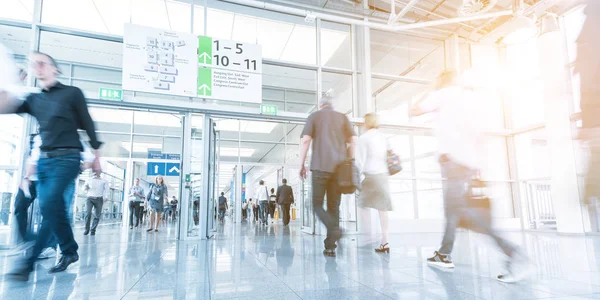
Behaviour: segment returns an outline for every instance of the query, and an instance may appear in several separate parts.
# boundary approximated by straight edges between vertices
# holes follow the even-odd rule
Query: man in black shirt
[[[56,78],[60,71],[54,59],[46,54],[36,52],[31,55],[30,59],[35,76],[42,87],[42,93],[29,95],[25,101],[16,106],[9,98],[7,93],[0,93],[0,113],[28,113],[36,118],[40,127],[40,135],[42,139],[41,154],[38,163],[39,190],[38,194],[40,209],[43,219],[32,253],[20,266],[8,275],[16,280],[27,281],[36,259],[45,246],[49,238],[54,234],[58,240],[62,254],[58,264],[50,269],[49,273],[63,272],[71,264],[78,261],[79,257],[77,253],[78,246],[74,238],[65,202],[63,196],[66,188],[78,175],[80,167],[80,153],[83,149],[79,139],[78,128],[84,129],[90,139],[90,143],[96,157],[92,166],[95,173],[101,172],[97,149],[102,145],[97,138],[93,121],[90,116],[84,96],[81,90],[75,87],[63,85]]]

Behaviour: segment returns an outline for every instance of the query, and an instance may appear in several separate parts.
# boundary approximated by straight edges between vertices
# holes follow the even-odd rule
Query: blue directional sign
[[[166,176],[180,176],[181,167],[180,163],[166,163]]]
[[[147,168],[148,166],[147,175],[150,176],[154,176],[161,175],[165,176],[166,174],[166,163],[160,162],[148,162]]]
[[[181,158],[180,154],[166,153],[164,154],[163,154],[165,158],[165,159],[170,160],[181,160]]]
[[[154,150],[149,150],[148,153],[148,158],[151,159],[163,159],[165,158],[163,153],[159,150],[158,151]]]

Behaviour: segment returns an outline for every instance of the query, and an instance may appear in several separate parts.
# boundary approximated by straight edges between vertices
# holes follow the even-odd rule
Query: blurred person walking
[[[361,186],[362,187],[358,201],[358,204],[361,209],[371,208],[376,209],[379,213],[382,235],[380,246],[374,250],[377,252],[390,252],[388,236],[389,228],[389,221],[388,212],[393,210],[388,179],[389,175],[387,158],[389,148],[386,137],[379,130],[379,123],[375,114],[366,114],[364,120],[364,127],[365,131],[360,137],[358,141],[356,160],[357,167],[364,176]]]
[[[269,202],[269,197],[268,188],[263,184],[265,184],[263,180],[260,180],[259,185],[259,186],[256,191],[256,200],[259,206],[258,206],[261,223],[264,225],[268,225]]]
[[[222,192],[221,195],[218,200],[219,201],[218,205],[219,205],[218,211],[219,209],[219,223],[221,223],[221,225],[224,221],[225,214],[228,208],[227,198],[224,196],[224,192]]]
[[[480,163],[478,159],[481,141],[481,122],[477,121],[478,112],[476,108],[480,100],[473,89],[461,85],[458,74],[454,71],[448,70],[438,76],[434,90],[428,93],[409,110],[409,116],[417,116],[428,113],[436,113],[435,135],[438,141],[442,176],[446,179],[443,183],[444,205],[446,224],[444,235],[440,249],[434,253],[433,257],[427,259],[427,263],[433,266],[450,269],[455,267],[451,259],[458,224],[468,223],[474,229],[489,236],[494,240],[509,259],[507,266],[507,273],[498,276],[497,280],[508,283],[516,282],[525,278],[531,270],[528,258],[512,244],[498,235],[491,227],[491,221],[489,217],[482,214],[480,209],[473,206],[471,201],[473,184]]]
[[[37,258],[43,250],[53,234],[58,239],[62,255],[57,265],[50,269],[49,273],[63,272],[71,264],[80,260],[77,252],[78,246],[74,238],[67,206],[64,196],[68,187],[79,175],[81,158],[80,153],[83,149],[79,136],[78,129],[84,129],[90,139],[90,144],[94,151],[95,158],[92,167],[95,172],[102,172],[97,151],[101,145],[97,138],[93,121],[90,116],[84,96],[81,90],[75,87],[64,85],[57,80],[60,71],[54,59],[47,54],[36,52],[30,56],[30,62],[36,77],[42,88],[42,92],[31,94],[22,102],[15,101],[13,93],[0,85],[0,113],[26,113],[35,117],[39,124],[42,143],[40,157],[37,168],[40,211],[43,218],[33,249],[27,259],[21,262],[19,266],[8,274],[14,280],[27,281]],[[1,65],[0,70],[11,66]],[[0,59],[0,64],[6,63]]]
[[[287,185],[287,179],[284,178],[282,181],[282,185],[278,187],[276,195],[277,203],[280,205],[282,213],[282,218],[284,226],[288,225],[290,221],[290,212],[291,206],[294,202],[294,196],[292,187]]]
[[[163,175],[156,176],[154,184],[151,185],[150,190],[147,196],[146,195],[147,206],[150,212],[149,229],[147,229],[147,232],[152,232],[153,230],[158,233],[158,227],[160,223],[161,219],[161,214],[163,213],[165,204],[168,200],[168,188],[164,181]]]
[[[301,135],[300,152],[300,177],[304,179],[309,175],[305,164],[308,152],[312,143],[312,156],[310,166],[312,174],[312,204],[315,213],[327,229],[327,236],[324,242],[324,254],[328,256],[335,256],[336,242],[342,238],[342,232],[339,225],[339,208],[341,197],[341,191],[335,174],[337,167],[350,157],[354,157],[354,153],[356,141],[356,135],[349,120],[345,115],[334,110],[331,96],[323,96],[319,102],[319,111],[313,113],[308,117],[303,131]],[[325,195],[327,195],[327,210],[323,209]]]
[[[600,1],[594,0],[588,0],[585,10],[586,19],[577,41],[577,59],[575,63],[575,73],[579,73],[580,77],[581,103],[582,127],[578,136],[581,139],[586,142],[589,148],[590,155],[586,177],[585,194],[583,199],[584,203],[587,207],[591,225],[594,231],[600,232],[600,219],[598,214],[600,211],[598,208],[600,195],[600,86],[598,83],[600,76],[600,40],[597,32],[600,27]]]
[[[108,182],[101,177],[101,173],[95,173],[93,177],[87,181],[85,185],[85,189],[87,192],[86,211],[85,224],[85,228],[84,235],[87,235],[91,233],[92,236],[96,234],[96,230],[102,216],[102,210],[104,202],[104,196],[107,192],[109,188]],[[93,216],[93,222],[91,221]]]
[[[133,221],[135,215],[135,227],[138,228],[141,223],[141,217],[143,209],[141,205],[145,200],[144,191],[140,184],[140,179],[136,177],[134,186],[131,187],[129,193],[129,223],[130,229],[133,229],[134,224]]]

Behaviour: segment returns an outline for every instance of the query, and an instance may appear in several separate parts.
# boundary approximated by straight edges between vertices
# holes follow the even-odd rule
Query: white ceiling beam
[[[393,32],[409,31],[410,30],[431,27],[453,24],[469,21],[493,18],[501,16],[512,15],[513,11],[509,10],[483,14],[474,16],[459,17],[455,18],[416,23],[412,24],[394,25],[379,23],[368,21],[337,16],[333,15],[314,12],[304,10],[255,0],[220,0],[226,2],[253,7],[261,9],[285,13],[294,15],[303,16],[311,15],[324,20],[341,23],[353,24],[379,30]]]
[[[393,3],[394,8],[391,12],[393,18],[387,23],[391,24],[395,24],[397,22],[407,14],[420,0],[411,0],[396,16],[395,12],[395,0],[390,1]]]

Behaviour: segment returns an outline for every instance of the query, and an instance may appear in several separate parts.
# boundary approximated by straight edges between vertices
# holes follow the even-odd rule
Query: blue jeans
[[[36,181],[32,181],[29,190],[31,197],[28,199],[20,188],[15,199],[15,207],[14,212],[16,217],[19,236],[19,241],[31,241],[36,239],[35,235],[27,232],[27,228],[28,210],[37,197],[37,188],[38,182]],[[75,182],[73,181],[67,188],[64,194],[64,199],[69,215],[69,219],[72,223],[72,207],[75,190]],[[58,242],[56,238],[52,235],[46,247],[56,249]]]
[[[474,174],[473,170],[449,160],[440,159],[442,175],[446,180],[443,184],[444,202],[446,225],[442,245],[438,252],[442,254],[448,255],[452,252],[459,220],[468,220],[477,230],[477,231],[490,236],[498,245],[507,256],[511,256],[515,249],[513,245],[506,240],[500,237],[491,227],[491,223],[477,208],[469,207],[468,200],[471,195],[470,183]]]
[[[76,153],[52,158],[41,158],[38,163],[38,174],[39,180],[38,187],[39,191],[38,194],[40,209],[43,219],[38,233],[33,251],[28,259],[28,266],[32,268],[35,261],[53,234],[57,239],[63,256],[64,255],[73,255],[77,254],[78,246],[74,238],[69,216],[72,214],[67,206],[65,199],[65,193],[69,191],[69,185],[73,185],[76,178],[77,178],[80,166],[80,154]]]
[[[268,221],[269,202],[266,200],[258,202],[260,203],[259,207],[260,211],[259,214],[260,218],[263,223],[267,223]]]
[[[314,212],[327,228],[327,237],[324,241],[325,249],[334,249],[337,247],[336,242],[340,237],[341,233],[339,225],[339,208],[341,200],[341,193],[334,174],[315,170],[316,171],[312,171],[312,203]],[[325,196],[327,194],[327,211],[323,208]]]

